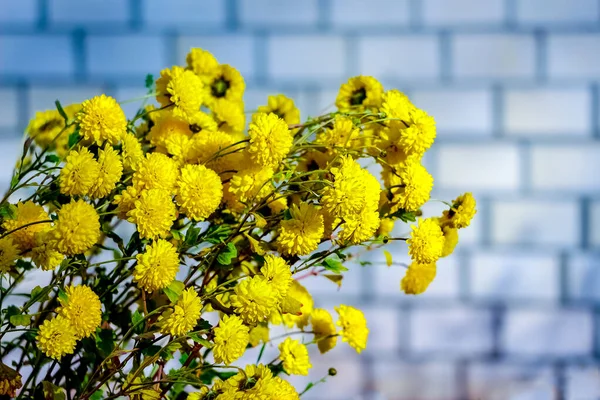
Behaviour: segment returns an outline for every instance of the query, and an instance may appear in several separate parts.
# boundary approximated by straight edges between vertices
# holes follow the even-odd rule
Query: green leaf
[[[81,137],[79,133],[79,131],[74,131],[76,132],[71,133],[68,138],[68,147],[71,148],[77,144],[81,139]]]
[[[234,244],[232,243],[228,243],[226,247],[222,250],[221,251],[217,257],[217,260],[219,264],[224,265],[230,265],[233,259],[237,257],[237,250]]]
[[[68,302],[68,296],[64,290],[59,288],[58,297],[61,303],[65,303]]]
[[[182,241],[184,240],[184,236],[182,234],[179,230],[171,230],[171,233],[175,240],[176,239],[178,241]]]
[[[137,335],[143,333],[145,324],[143,323],[144,319],[144,317],[137,309],[132,315],[132,322],[134,331]]]
[[[185,240],[185,244],[191,247],[192,246],[196,245],[198,240],[198,237],[201,231],[201,229],[193,226],[190,226],[187,231],[186,233]]]
[[[60,115],[62,116],[66,124],[68,121],[68,117],[61,104],[59,100],[56,100],[55,103],[57,109]]]
[[[211,225],[208,229],[205,236],[204,241],[214,244],[219,244],[223,242],[231,233],[231,227],[224,225]]]
[[[333,257],[329,257],[324,260],[323,261],[322,266],[327,269],[327,270],[337,274],[340,274],[341,272],[348,271],[348,268],[344,267],[339,259]]]
[[[386,259],[386,263],[388,267],[392,266],[393,262],[392,256],[390,252],[386,250],[383,250]]]
[[[187,335],[193,340],[193,341],[202,345],[206,348],[211,348],[213,347],[213,343],[212,343],[206,339],[202,338],[198,333],[194,332],[191,333]]]
[[[34,287],[31,292],[30,299],[35,300],[35,302],[42,302],[47,300],[48,299],[48,295],[51,289],[52,288],[48,286],[43,288],[38,285],[38,286]]]
[[[65,400],[66,396],[64,390],[48,381],[42,381],[38,387],[36,388],[35,399],[52,400]]]
[[[169,360],[173,358],[173,354],[182,347],[181,343],[174,341],[170,343],[161,351],[160,355],[163,359],[168,361]]]
[[[111,329],[101,329],[99,333],[97,333],[96,338],[96,343],[97,347],[100,351],[103,357],[107,357],[113,350],[115,345],[114,342],[114,331]]]
[[[154,85],[154,78],[152,74],[147,74],[145,78],[145,86],[149,91],[152,90],[152,89]]]
[[[17,209],[15,205],[9,203],[5,203],[1,205],[0,206],[0,216],[5,220],[11,220],[16,218],[16,215]]]
[[[368,261],[359,261],[359,264],[363,267],[367,266],[371,266],[372,264],[372,262]]]
[[[97,390],[90,396],[90,400],[103,400],[105,397],[102,390]]]
[[[146,356],[151,357],[155,355],[160,351],[162,350],[162,347],[157,345],[152,345],[142,350],[142,354]]]
[[[16,187],[19,181],[19,177],[18,173],[15,173],[12,178],[10,187],[12,188]]]
[[[172,303],[176,303],[179,298],[185,286],[183,282],[175,280],[167,287],[163,289],[164,292]]]
[[[206,320],[201,318],[195,328],[195,330],[202,330],[200,331],[208,330],[212,329],[212,325]]]
[[[31,315],[14,315],[10,317],[10,323],[15,326],[26,326],[30,325],[31,321]]]
[[[340,274],[324,274],[321,276],[323,276],[334,283],[339,287],[337,288],[341,288],[342,283],[344,276]]]
[[[54,154],[50,154],[45,156],[44,162],[56,163],[60,162],[60,158],[56,155]]]
[[[220,371],[213,368],[208,367],[203,369],[200,377],[201,382],[207,385],[209,385],[213,382],[214,378],[218,378],[224,381],[233,376],[237,374],[237,370],[235,371]]]
[[[12,317],[12,316],[20,314],[20,312],[19,308],[13,305],[11,305],[7,307],[6,310],[3,310],[8,318]]]
[[[398,218],[404,222],[415,222],[416,220],[416,214],[413,212],[409,212],[403,209],[399,209],[399,210],[390,215],[390,217],[394,218]]]

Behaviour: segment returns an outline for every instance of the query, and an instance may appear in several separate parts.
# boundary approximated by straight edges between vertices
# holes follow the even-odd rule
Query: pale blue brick
[[[144,99],[134,101],[130,101],[147,95],[147,89],[142,85],[138,85],[136,86],[120,86],[111,93],[121,104],[121,106],[128,118],[132,118],[136,113],[143,103]],[[152,104],[157,105],[155,97],[151,97],[147,99],[146,104]]]
[[[406,343],[408,338],[404,336],[407,333],[402,328],[405,318],[403,312],[394,307],[370,306],[365,305],[361,307],[367,321],[367,325],[370,331],[368,340],[368,344],[364,354],[370,355],[374,357],[392,352],[397,352],[400,348],[400,343]]]
[[[16,129],[19,122],[18,119],[18,94],[16,89],[12,88],[0,88],[0,127],[7,128]]]
[[[555,35],[550,35],[548,41],[548,69],[550,78],[556,78],[587,79],[600,77],[600,34],[575,34],[563,35],[557,34]]]
[[[435,118],[438,135],[445,137],[470,135],[485,136],[491,135],[493,122],[492,107],[492,96],[490,91],[484,90],[464,90],[443,89],[439,90],[417,90],[412,92],[411,99],[416,106],[425,110]]]
[[[56,109],[55,101],[59,100],[64,107],[73,103],[80,103],[94,96],[104,93],[103,89],[99,86],[80,86],[70,85],[68,86],[31,86],[27,92],[28,100],[28,116],[33,117],[36,112],[51,109]]]
[[[422,8],[423,20],[426,25],[438,26],[442,25],[446,26],[451,25],[463,26],[466,24],[476,24],[488,26],[502,24],[504,17],[504,2],[501,0],[488,0],[484,2],[477,0],[422,0]]]
[[[12,175],[13,169],[17,161],[21,154],[23,147],[23,139],[19,135],[18,137],[2,138],[2,145],[3,153],[8,156],[0,157],[0,187],[3,194],[8,187],[9,187]]]
[[[179,29],[183,29],[192,28],[200,26],[204,28],[212,28],[225,25],[226,16],[225,0],[205,0],[201,1],[191,0],[172,0],[168,2],[161,0],[144,0],[143,5],[143,17],[144,21],[151,29],[155,27],[171,27]]]
[[[505,97],[505,130],[508,135],[523,136],[532,135],[536,136],[545,135],[582,136],[591,135],[591,109],[592,103],[590,91],[586,88],[558,89],[537,88],[535,89],[513,89],[506,92]]]
[[[460,398],[459,393],[460,389],[456,379],[456,369],[453,363],[438,360],[432,361],[425,360],[417,361],[400,360],[376,360],[374,368],[374,380],[373,385],[374,399],[378,400],[397,399],[435,400]]]
[[[533,246],[550,246],[557,248],[576,247],[580,242],[580,213],[578,205],[575,201],[565,200],[525,200],[504,201],[498,200],[493,202],[491,207],[492,241],[497,244],[504,245]],[[560,223],[558,228],[554,216],[560,216]]]
[[[600,145],[595,143],[583,144],[578,145],[574,144],[551,145],[533,145],[531,155],[532,171],[531,179],[532,185],[535,189],[555,192],[574,191],[582,193],[600,193],[600,158]]]
[[[514,363],[476,363],[469,366],[468,371],[468,399],[483,399],[496,400],[507,399],[532,400],[553,399],[555,390],[554,373],[550,366],[522,363],[518,364]]]
[[[554,0],[550,1],[546,0],[517,0],[516,16],[519,23],[528,25],[531,24],[537,25],[550,24],[568,24],[580,26],[583,24],[597,24],[599,21],[599,3],[595,0]]]
[[[583,399],[600,398],[600,371],[598,365],[575,365],[568,367],[565,373],[566,385],[566,394],[565,398],[574,400],[579,399]]]
[[[0,37],[0,75],[33,76],[40,77],[62,75],[71,75],[74,71],[74,58],[72,42],[70,37],[66,35],[5,35]]]
[[[151,73],[158,77],[160,70],[168,66],[166,56],[166,46],[163,38],[159,36],[137,35],[113,35],[109,36],[91,35],[86,40],[87,67],[89,74],[96,76],[127,77],[137,79],[142,85],[146,74]]]
[[[439,189],[449,190],[492,191],[512,191],[517,190],[520,184],[520,175],[521,161],[518,147],[511,144],[492,143],[488,144],[436,144],[438,168],[435,177]]]
[[[341,37],[333,36],[303,35],[305,36],[279,36],[270,38],[267,45],[268,53],[268,70],[270,77],[276,80],[291,82],[302,80],[314,82],[321,82],[330,80],[341,81],[345,76],[345,46],[344,41]]]
[[[492,350],[492,327],[491,314],[488,310],[457,306],[445,308],[423,308],[413,309],[410,320],[411,334],[411,350],[417,354],[429,354],[439,352],[449,355],[467,355],[484,354]]]
[[[546,356],[563,357],[586,356],[591,354],[593,343],[593,320],[590,312],[581,310],[556,309],[551,312],[545,310],[523,309],[509,310],[505,317],[501,340],[502,347],[510,356],[529,357],[542,357]]]
[[[263,27],[268,26],[286,27],[291,26],[305,26],[316,25],[318,18],[318,4],[317,0],[304,0],[300,1],[294,0],[240,0],[239,9],[239,18],[242,25],[247,25]]]
[[[0,22],[3,26],[24,25],[32,25],[36,23],[39,17],[38,4],[38,0],[0,0]]]
[[[588,301],[600,301],[600,257],[594,253],[584,253],[580,254],[575,254],[570,257],[568,263],[568,299]]]
[[[438,37],[434,35],[411,35],[407,36],[392,37],[388,36],[382,37],[377,36],[361,38],[358,42],[359,66],[361,74],[372,75],[380,79],[399,79],[408,81],[417,80],[434,80],[440,77],[440,49]]]
[[[324,276],[311,276],[304,278],[300,281],[309,291],[311,293],[315,293],[316,296],[328,296],[333,297],[337,296],[358,297],[363,291],[363,285],[364,277],[367,272],[359,264],[349,262],[344,264],[349,270],[344,272],[341,287],[340,287]],[[307,271],[298,274],[296,278],[300,276],[305,275],[311,271]],[[368,271],[372,272],[373,270]]]
[[[89,24],[104,24],[108,23],[125,24],[130,20],[129,10],[130,10],[128,2],[121,0],[89,0],[85,1],[71,0],[49,0],[48,12],[50,23],[54,25],[72,25],[77,26]]]
[[[535,44],[532,35],[520,34],[459,34],[454,36],[452,43],[452,59],[453,73],[458,78],[465,78],[477,79],[484,78],[499,79],[522,78],[533,78],[535,71]]]
[[[189,52],[191,48],[201,48],[209,51],[217,58],[220,63],[229,64],[239,70],[246,80],[252,79],[255,73],[254,56],[256,49],[255,39],[250,36],[240,35],[229,35],[225,36],[183,36],[177,39],[177,62],[181,65],[185,65],[186,61],[186,56]]]
[[[600,200],[596,200],[591,203],[590,209],[589,236],[591,246],[598,247],[600,248]]]
[[[383,25],[394,26],[408,26],[410,17],[410,5],[408,0],[372,0],[368,1],[360,0],[333,0],[331,7],[331,22],[334,26],[352,28],[356,27],[373,26],[379,27]]]
[[[471,294],[475,299],[490,300],[529,300],[556,301],[559,297],[559,261],[558,254],[538,253],[529,250],[525,252],[487,251],[479,251],[472,255],[470,262],[470,280]]]

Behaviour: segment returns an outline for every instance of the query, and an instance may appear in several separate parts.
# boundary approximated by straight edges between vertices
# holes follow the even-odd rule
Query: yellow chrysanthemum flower
[[[249,143],[246,149],[252,161],[259,166],[272,168],[277,167],[282,160],[286,157],[291,148],[293,139],[286,122],[273,113],[258,113],[254,115],[248,131],[249,139]]]
[[[170,153],[168,147],[168,142],[174,143],[182,141],[182,138],[188,139],[192,137],[193,133],[190,127],[190,123],[181,117],[177,116],[170,110],[166,110],[156,119],[156,123],[151,128],[149,132],[148,137],[150,144],[157,148],[155,150],[163,153]]]
[[[295,325],[301,329],[308,325],[311,314],[313,310],[314,304],[313,298],[306,288],[296,280],[292,280],[292,283],[289,288],[286,297],[282,300],[282,304],[286,302],[286,299],[292,299],[301,305],[299,312],[296,314],[283,313],[278,310],[272,313],[269,318],[274,325],[283,324],[290,328]]]
[[[220,400],[249,399],[275,399],[277,394],[273,393],[272,384],[274,379],[271,370],[263,364],[257,365],[247,365],[244,370],[239,372],[225,381],[223,386],[219,389],[225,393],[217,398]]]
[[[27,134],[42,148],[51,147],[56,140],[57,137],[65,126],[64,119],[56,109],[37,112],[36,113],[33,119],[31,119],[26,129]],[[68,135],[68,133],[64,132],[60,135]]]
[[[409,238],[407,241],[409,254],[414,261],[421,264],[433,263],[440,258],[444,247],[444,236],[439,224],[434,218],[423,219],[419,217],[418,225],[411,225],[412,230]]]
[[[389,218],[381,218],[379,227],[376,233],[378,235],[385,236],[389,236],[393,230],[394,228],[395,221],[393,219]]]
[[[141,238],[150,239],[155,239],[159,237],[164,237],[169,234],[172,225],[177,216],[177,211],[170,194],[163,190],[157,189],[143,190],[139,197],[134,203],[134,208],[127,212],[128,221],[135,224],[139,233]]]
[[[295,388],[287,381],[279,377],[274,377],[270,386],[271,392],[279,400],[299,400],[300,397]]]
[[[415,106],[411,102],[405,94],[397,90],[393,89],[385,92],[382,97],[382,103],[380,111],[384,113],[389,120],[387,123],[398,122],[402,125],[402,121],[407,122],[409,119],[410,112],[414,110]]]
[[[317,135],[315,142],[323,145],[325,148],[330,149],[335,147],[339,147],[351,149],[360,145],[359,137],[360,131],[354,124],[351,118],[347,117],[336,117],[331,128],[321,130]]]
[[[238,201],[244,203],[251,201],[257,202],[263,199],[272,189],[270,182],[273,175],[273,170],[269,168],[249,168],[234,174],[230,181],[228,192]]]
[[[218,207],[223,197],[223,190],[221,180],[215,172],[202,165],[186,165],[181,170],[180,180],[178,182],[176,201],[182,211],[187,217],[196,221],[202,221],[209,217]]]
[[[134,186],[129,186],[124,190],[114,196],[113,204],[117,205],[117,209],[116,209],[118,217],[122,219],[127,219],[127,213],[135,207],[135,201],[138,200],[141,194],[141,191],[136,189]]]
[[[336,99],[336,105],[340,111],[361,110],[369,108],[378,108],[381,104],[381,99],[383,92],[383,87],[376,79],[370,76],[357,76],[349,79],[346,83],[342,84]]]
[[[221,64],[216,68],[214,69],[210,75],[206,75],[202,77],[205,84],[204,89],[204,102],[209,108],[213,106],[218,99],[224,99],[231,102],[234,102],[242,100],[245,89],[245,84],[244,79],[238,70],[231,66],[226,64]]]
[[[174,105],[173,112],[176,116],[179,116],[186,120],[191,119],[194,114],[199,110],[204,98],[203,84],[201,79],[197,75],[190,71],[178,66],[174,66],[170,69],[164,69],[156,82],[157,100],[163,107]]]
[[[459,239],[458,230],[457,228],[453,228],[449,226],[442,226],[442,229],[444,237],[444,245],[441,257],[446,257],[453,253],[455,248],[458,243]]]
[[[43,324],[39,327],[39,332],[36,339],[38,348],[47,356],[57,360],[60,360],[65,354],[72,354],[75,348],[77,339],[75,329],[68,320],[61,316],[57,316],[56,318],[45,320]]]
[[[171,311],[162,315],[160,321],[162,333],[169,334],[175,336],[181,336],[186,334],[192,330],[196,325],[201,314],[202,303],[196,291],[191,287],[183,291],[183,292]]]
[[[67,195],[89,195],[94,185],[98,180],[100,172],[100,165],[96,160],[91,152],[87,148],[83,148],[79,150],[73,150],[69,152],[66,158],[64,167],[61,169],[59,177],[60,185],[60,193]]]
[[[214,345],[213,349],[215,362],[229,365],[235,361],[243,355],[249,342],[249,328],[243,324],[242,319],[235,315],[230,316],[224,315],[218,325],[214,330]]]
[[[311,314],[311,318],[312,330],[315,334],[315,340],[317,343],[320,353],[323,354],[334,348],[337,343],[337,331],[330,313],[326,309],[315,308]]]
[[[389,188],[389,192],[392,196],[391,202],[393,206],[392,211],[403,209],[407,211],[414,212],[418,210],[429,200],[433,185],[433,178],[419,161],[410,158],[407,162],[402,164],[397,172],[394,172],[388,168],[384,168],[382,174],[385,186]]]
[[[334,307],[340,317],[337,323],[342,329],[341,333],[342,341],[347,343],[359,353],[366,348],[369,331],[367,327],[367,322],[364,316],[363,312],[353,307],[341,304],[339,307]]]
[[[279,358],[283,361],[283,367],[288,374],[301,375],[308,375],[308,370],[313,367],[310,362],[308,351],[305,345],[296,340],[287,337],[278,347],[280,352]]]
[[[74,329],[77,339],[86,338],[95,332],[96,328],[100,326],[102,319],[102,305],[98,296],[86,285],[74,286],[70,285],[65,290],[67,296],[66,300],[59,298],[60,306],[56,310],[59,316],[64,317]]]
[[[342,229],[339,234],[339,239],[343,242],[348,242],[354,244],[359,244],[373,237],[380,225],[379,211],[369,211],[365,210],[358,214],[347,218],[342,226]]]
[[[136,282],[147,292],[152,292],[166,287],[174,280],[176,275],[179,270],[179,256],[174,246],[169,242],[162,239],[157,239],[154,243],[147,245],[145,251],[136,256],[137,263],[133,275]]]
[[[80,199],[64,205],[58,212],[58,219],[55,227],[52,231],[52,239],[56,241],[56,249],[61,253],[67,255],[72,255],[84,253],[97,243],[100,237],[100,229],[99,216],[93,206]]]
[[[133,184],[138,190],[147,189],[161,189],[171,193],[174,191],[179,174],[179,170],[177,164],[174,160],[163,154],[159,153],[148,153],[143,161],[139,164],[137,169],[133,175]]]
[[[282,94],[268,96],[267,105],[261,106],[258,107],[257,111],[263,113],[272,113],[284,120],[289,125],[300,124],[300,111],[295,105],[294,100]]]
[[[192,48],[186,57],[187,66],[196,74],[202,77],[208,75],[212,76],[215,72],[219,65],[217,59],[209,52],[205,50],[198,48]]]
[[[77,114],[76,119],[80,127],[80,132],[85,140],[92,141],[98,145],[102,145],[106,141],[111,144],[116,144],[126,132],[127,123],[127,119],[122,109],[118,103],[114,98],[103,94],[83,101],[81,111]]]
[[[434,118],[429,115],[424,111],[419,109],[414,109],[409,112],[408,128],[402,130],[398,145],[407,155],[416,154],[421,155],[430,148],[434,141],[436,136],[436,127]]]
[[[243,101],[229,101],[225,99],[219,99],[210,107],[213,113],[212,116],[217,124],[217,129],[230,134],[239,133],[243,131],[245,127],[245,118]]]
[[[32,249],[30,255],[34,264],[44,270],[52,270],[59,266],[64,258],[63,254],[56,250],[56,242],[53,238],[53,234],[51,230],[46,231],[41,231],[36,233],[35,238],[35,245]]]
[[[267,343],[270,337],[269,334],[269,327],[267,323],[261,323],[250,329],[249,334],[249,342],[251,347],[255,347],[262,343]]]
[[[11,267],[19,256],[19,249],[13,241],[11,237],[5,237],[0,240],[0,274],[4,274],[10,271]]]
[[[122,162],[124,168],[129,171],[135,171],[144,158],[144,153],[141,144],[135,136],[131,134],[127,133],[122,136],[121,140],[122,146],[122,150],[121,154]]]
[[[467,192],[459,196],[452,202],[452,206],[450,210],[444,210],[443,215],[442,222],[452,227],[459,229],[469,226],[471,221],[476,213],[476,202],[471,192]]]
[[[279,235],[276,241],[277,248],[280,253],[288,255],[306,255],[317,249],[324,232],[324,226],[323,217],[315,205],[305,203],[301,203],[300,206],[294,205],[290,208],[291,219],[281,221],[279,231]]]
[[[100,149],[98,153],[99,174],[97,180],[92,187],[90,195],[93,198],[104,198],[115,188],[121,177],[123,172],[123,165],[117,152],[110,146],[106,146],[105,149]]]
[[[234,146],[236,140],[234,136],[220,131],[214,132],[206,132],[206,134],[196,134],[191,138],[187,155],[187,162],[195,164],[203,164],[207,167],[220,174],[228,171],[227,174],[231,174],[237,170],[240,162],[242,145],[240,144]],[[223,174],[222,178],[226,177]]]
[[[202,111],[197,111],[191,118],[189,122],[189,128],[193,134],[202,133],[208,133],[217,131],[217,124],[212,116]]]
[[[434,263],[421,264],[414,262],[409,265],[409,266],[401,282],[401,290],[408,294],[416,295],[424,292],[436,276],[436,264]]]
[[[264,260],[264,264],[261,268],[260,271],[270,285],[272,289],[276,292],[280,299],[286,296],[289,288],[292,282],[290,267],[283,258],[272,255],[265,255]]]
[[[234,289],[234,293],[231,297],[231,303],[235,310],[247,324],[253,325],[266,319],[275,308],[278,302],[277,293],[269,283],[265,277],[257,275],[251,278],[246,279],[238,283]]]
[[[49,229],[51,222],[43,223],[38,223],[22,228],[22,226],[42,221],[50,221],[50,217],[41,205],[36,204],[32,201],[23,202],[16,203],[16,215],[15,219],[5,219],[2,226],[7,231],[17,230],[9,235],[20,250],[27,251],[35,246],[35,237],[36,233]]]

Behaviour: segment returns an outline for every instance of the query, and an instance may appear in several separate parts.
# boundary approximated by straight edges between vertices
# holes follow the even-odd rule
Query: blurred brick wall
[[[123,101],[143,94],[144,76],[183,61],[190,46],[205,47],[222,61],[238,67],[247,80],[247,110],[265,102],[268,93],[283,92],[296,98],[304,116],[314,115],[333,103],[338,86],[351,75],[372,74],[389,88],[398,87],[438,119],[438,140],[425,160],[436,181],[435,198],[453,198],[462,191],[473,190],[480,204],[476,222],[462,235],[458,253],[440,263],[438,277],[427,294],[413,299],[399,294],[402,267],[352,268],[339,294],[331,286],[307,280],[320,305],[328,307],[343,301],[365,308],[372,331],[370,347],[360,358],[341,347],[324,362],[314,355],[315,380],[332,364],[341,372],[311,398],[341,399],[594,399],[600,397],[600,124],[600,0],[20,0],[0,0],[0,136],[4,152],[0,160],[0,183],[6,185],[23,128],[35,110],[53,107],[56,97],[65,105],[105,91]],[[403,260],[405,248],[394,248],[396,261]],[[434,202],[426,211],[438,213],[442,206]],[[383,254],[372,254],[371,260],[382,265]],[[130,113],[136,104],[125,106]]]

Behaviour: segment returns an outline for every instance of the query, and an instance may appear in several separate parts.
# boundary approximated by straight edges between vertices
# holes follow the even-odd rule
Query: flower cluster
[[[387,246],[397,258],[401,241],[406,241],[411,262],[399,286],[406,294],[422,294],[435,277],[437,259],[451,255],[458,242],[458,230],[467,227],[476,213],[476,202],[469,192],[457,197],[440,216],[423,217],[422,207],[430,198],[434,180],[421,161],[434,142],[437,130],[433,117],[415,106],[402,91],[385,89],[374,77],[354,76],[340,87],[334,111],[303,120],[293,100],[281,94],[268,97],[256,111],[244,111],[245,78],[232,66],[221,63],[205,49],[191,49],[185,64],[161,70],[158,79],[147,76],[147,90],[135,115],[128,119],[117,100],[104,94],[75,104],[36,114],[27,129],[28,140],[0,209],[0,272],[7,281],[6,299],[34,267],[45,271],[51,282],[35,287],[24,304],[5,306],[0,335],[13,331],[14,343],[3,347],[2,357],[17,349],[35,366],[21,393],[31,398],[44,375],[44,392],[62,388],[83,398],[104,398],[277,399],[299,399],[299,394],[284,376],[310,374],[312,366],[308,347],[314,344],[322,355],[343,342],[360,354],[368,345],[369,329],[363,312],[346,303],[335,307],[335,319],[304,286],[304,279],[325,279],[343,285],[343,272],[360,262],[361,254]],[[21,385],[20,372],[4,370],[0,393],[13,396]],[[260,363],[266,346],[279,350],[276,360]],[[395,234],[402,223],[415,223],[407,237]],[[237,366],[250,351],[257,363]],[[57,360],[37,375],[46,358]],[[271,334],[275,325],[286,334]]]

